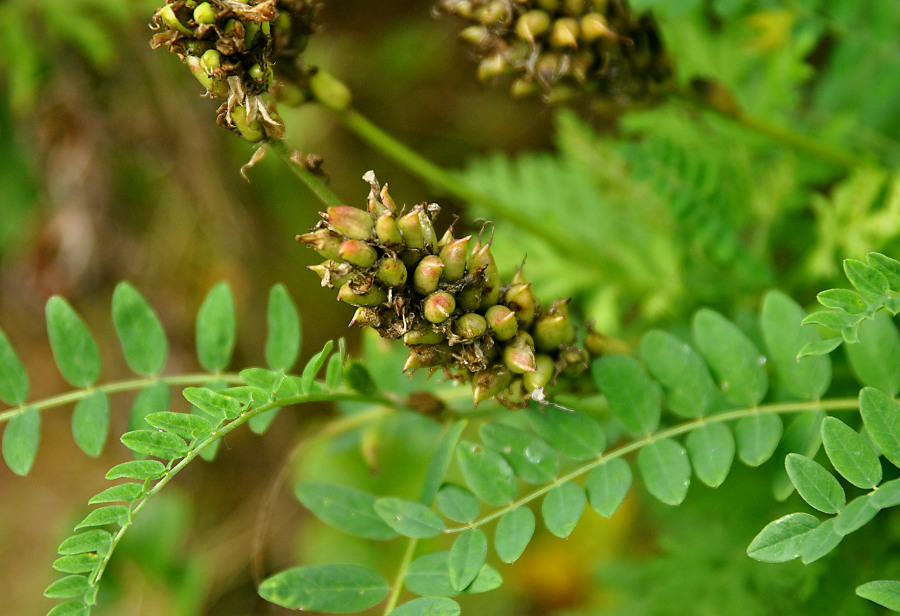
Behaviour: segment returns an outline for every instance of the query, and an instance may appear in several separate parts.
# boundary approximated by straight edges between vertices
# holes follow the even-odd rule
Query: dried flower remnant
[[[314,249],[327,260],[310,268],[320,276],[323,287],[338,288],[338,299],[358,308],[350,324],[371,327],[388,340],[402,338],[410,352],[404,370],[441,369],[448,378],[472,384],[474,404],[494,397],[507,406],[518,409],[534,396],[543,397],[543,389],[562,376],[576,376],[587,368],[588,353],[575,343],[576,333],[568,312],[568,300],[557,300],[544,309],[536,301],[520,267],[509,284],[503,284],[490,249],[492,237],[485,227],[478,236],[454,237],[452,226],[439,237],[433,224],[441,208],[436,204],[422,203],[409,208],[398,208],[389,194],[387,184],[381,186],[371,171],[363,177],[371,185],[365,210],[345,205],[329,207],[318,224],[296,239]]]

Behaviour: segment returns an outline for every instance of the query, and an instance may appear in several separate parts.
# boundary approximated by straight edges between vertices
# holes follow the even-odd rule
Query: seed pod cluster
[[[569,315],[568,300],[557,300],[545,308],[538,304],[521,269],[504,285],[491,252],[491,241],[485,228],[478,236],[455,237],[452,227],[439,237],[433,224],[441,208],[436,204],[421,203],[411,208],[398,208],[389,193],[387,184],[381,187],[371,170],[363,177],[371,186],[365,210],[345,205],[329,207],[318,224],[296,239],[316,250],[326,261],[309,267],[319,275],[324,286],[338,289],[338,299],[358,308],[350,324],[373,327],[383,338],[402,339],[410,351],[404,370],[440,369],[451,379],[472,384],[475,404],[493,397],[513,409],[540,395],[561,373],[576,375],[587,367],[588,353],[575,343],[575,329]]]
[[[283,136],[284,126],[276,113],[274,104],[265,96],[273,84],[276,66],[292,80],[301,82],[314,71],[304,68],[298,57],[314,30],[321,2],[316,0],[166,0],[166,4],[155,12],[152,22],[156,31],[151,40],[151,48],[165,47],[180,57],[212,98],[226,99],[218,110],[218,124],[253,142]]]
[[[635,15],[624,0],[438,0],[435,9],[436,13],[457,16],[470,24],[460,32],[460,38],[468,44],[478,62],[477,74],[481,81],[491,81],[500,76],[512,78],[511,93],[517,98],[540,94],[549,103],[567,102],[581,95],[594,94],[593,101],[611,114],[626,107],[649,106],[659,101],[672,85],[672,63],[662,43],[656,23],[649,14]]]

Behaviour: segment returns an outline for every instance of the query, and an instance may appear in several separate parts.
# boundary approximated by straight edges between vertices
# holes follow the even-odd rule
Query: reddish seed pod
[[[336,233],[324,228],[320,228],[311,232],[297,236],[296,240],[311,247],[315,250],[322,256],[327,259],[338,261],[342,261],[339,251],[340,246],[344,239]]]
[[[549,355],[543,354],[535,354],[535,370],[527,373],[523,375],[522,380],[525,388],[529,393],[536,389],[544,387],[548,384],[553,376],[555,368],[555,362]]]
[[[403,238],[399,229],[396,218],[392,212],[388,211],[384,211],[378,217],[375,224],[376,237],[386,246],[391,247],[397,247],[403,245]]]
[[[387,299],[387,295],[385,290],[378,286],[372,286],[370,290],[365,293],[357,293],[353,291],[348,283],[341,287],[338,294],[338,299],[354,306],[376,306],[384,303]]]
[[[347,240],[340,245],[339,250],[339,255],[346,262],[361,268],[365,268],[372,267],[377,260],[377,252],[368,244],[360,240]]]
[[[507,368],[514,373],[521,374],[534,371],[536,367],[535,364],[535,356],[533,342],[530,335],[523,331],[519,331],[516,336],[505,345],[503,351],[503,361]]]
[[[443,275],[443,279],[448,282],[454,282],[461,279],[466,274],[466,266],[468,246],[471,236],[466,237],[450,241],[440,250],[440,258],[444,265]]]
[[[479,373],[475,378],[473,384],[473,398],[474,406],[477,407],[480,402],[491,398],[499,393],[509,385],[512,380],[512,375],[509,370],[502,366],[494,366],[494,367]]]
[[[447,320],[456,308],[456,303],[454,297],[448,293],[443,291],[439,291],[432,294],[426,298],[423,307],[423,312],[425,317],[429,322],[437,324],[441,323]]]
[[[326,218],[334,230],[350,239],[360,240],[364,240],[369,238],[374,227],[374,222],[371,215],[366,211],[345,205],[327,207]]]
[[[445,337],[444,333],[440,331],[435,331],[430,328],[421,328],[406,333],[403,337],[404,344],[408,346],[419,345],[424,344],[431,345],[440,343],[444,341]]]
[[[476,313],[468,313],[459,317],[454,324],[454,332],[459,336],[466,339],[474,339],[484,334],[487,329],[487,324],[486,320],[483,316]]]
[[[423,295],[427,295],[437,290],[438,286],[444,266],[440,258],[436,255],[427,255],[419,263],[416,268],[413,275],[413,288],[419,293]]]
[[[515,336],[518,330],[518,324],[514,313],[508,307],[501,305],[495,305],[488,309],[485,314],[486,323],[490,328],[494,338],[500,341],[505,341],[510,339]]]
[[[547,315],[542,317],[535,323],[534,330],[534,337],[536,348],[542,351],[550,352],[564,344],[569,344],[574,341],[575,335],[574,327],[569,318],[560,314],[555,315]]]
[[[452,357],[449,347],[443,344],[421,344],[419,345],[411,346],[408,357],[403,369],[405,371],[413,370],[422,367],[430,367],[442,365],[449,363]]]
[[[535,314],[535,300],[531,290],[531,283],[515,284],[507,290],[504,302],[507,307],[516,315],[516,319],[522,327],[529,327],[534,320]]]
[[[386,286],[395,288],[401,287],[406,283],[408,275],[407,269],[404,263],[395,256],[385,256],[380,261],[375,275],[377,280]]]

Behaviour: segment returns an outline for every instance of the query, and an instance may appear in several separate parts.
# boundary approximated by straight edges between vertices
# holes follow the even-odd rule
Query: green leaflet
[[[420,596],[452,597],[461,594],[473,594],[486,592],[498,588],[502,583],[502,578],[497,570],[487,564],[483,565],[475,579],[462,593],[454,589],[450,581],[449,570],[449,551],[439,551],[418,557],[410,564],[403,582],[409,591]]]
[[[826,307],[843,311],[852,314],[862,314],[868,309],[868,305],[866,301],[862,299],[860,295],[854,291],[847,289],[828,289],[817,294],[817,299],[819,303]]]
[[[11,406],[17,406],[27,401],[29,390],[29,383],[27,374],[18,356],[8,340],[4,332],[0,328],[0,400]]]
[[[888,580],[879,580],[866,583],[856,588],[856,594],[861,597],[894,611],[900,611],[900,581]]]
[[[783,431],[783,424],[781,419],[778,415],[770,414],[753,414],[738,421],[735,431],[738,455],[742,462],[750,466],[759,466],[770,458],[777,447]]]
[[[481,529],[476,528],[467,530],[461,533],[454,542],[448,557],[448,567],[451,586],[457,591],[461,591],[468,587],[475,579],[483,566],[487,555],[487,538]]]
[[[900,479],[895,479],[882,484],[872,493],[871,500],[874,506],[881,509],[900,505]]]
[[[187,445],[183,439],[175,434],[153,430],[136,430],[125,433],[120,440],[128,448],[138,453],[154,456],[165,460],[169,460],[182,457],[187,453],[188,449]]]
[[[890,287],[886,276],[873,266],[854,259],[845,259],[843,265],[844,271],[849,281],[863,297],[874,303],[881,304],[888,300]]]
[[[87,616],[88,612],[88,606],[81,601],[68,601],[58,605],[49,611],[46,616]]]
[[[845,349],[853,369],[859,380],[865,385],[877,388],[892,396],[896,396],[900,388],[900,334],[890,317],[885,312],[877,312],[874,317],[861,323],[858,332],[859,342],[854,344],[846,344]]]
[[[419,499],[424,504],[430,506],[435,499],[447,470],[452,462],[454,452],[458,441],[467,424],[467,420],[459,420],[447,428],[430,462],[422,492]],[[478,508],[476,508],[476,517]]]
[[[301,348],[302,337],[300,316],[284,284],[277,284],[270,289],[267,313],[267,335],[265,347],[265,354],[267,365],[274,370],[290,371],[296,362]]]
[[[374,507],[376,496],[355,488],[330,483],[309,481],[297,484],[295,491],[296,497],[322,521],[347,533],[375,540],[386,540],[396,537],[397,533],[384,522],[376,513]]]
[[[680,416],[690,418],[703,415],[709,410],[716,393],[715,385],[705,362],[694,349],[674,336],[665,332],[654,330],[646,334],[641,341],[640,354],[649,371],[663,385],[667,404],[674,413]]]
[[[54,560],[52,564],[52,568],[62,573],[75,574],[88,573],[93,572],[103,559],[101,556],[93,553],[80,553],[78,554],[61,556]]]
[[[563,410],[550,405],[542,407],[533,402],[526,410],[528,421],[534,431],[557,451],[568,457],[578,460],[590,459],[602,453],[605,447],[605,434],[597,421],[582,412]]]
[[[2,446],[2,452],[4,460],[12,472],[18,475],[26,475],[31,469],[39,446],[41,418],[37,410],[32,407],[28,407],[21,413],[13,417],[8,423],[3,433]]]
[[[900,466],[900,405],[880,390],[872,387],[866,387],[859,392],[860,410],[867,431],[873,442],[882,454],[895,466]]]
[[[339,342],[340,350],[329,358],[326,369],[326,374],[324,379],[326,388],[330,390],[335,390],[340,387],[343,379],[343,367],[345,358],[344,343],[343,337]]]
[[[137,430],[148,426],[144,419],[148,414],[166,410],[170,404],[171,395],[169,387],[165,382],[157,381],[141,389],[134,401],[131,408],[128,426],[130,430]]]
[[[148,414],[145,419],[151,426],[165,432],[169,432],[178,436],[189,442],[204,438],[212,432],[213,428],[207,420],[200,416],[187,413],[178,413],[167,411]]]
[[[425,538],[437,536],[445,530],[445,524],[439,515],[430,508],[418,502],[395,497],[376,499],[374,506],[374,510],[382,520],[398,533],[405,536],[415,538]]]
[[[461,612],[460,607],[456,602],[451,599],[444,597],[420,597],[399,606],[390,612],[389,616],[459,616]]]
[[[823,421],[821,427],[822,438],[826,453],[836,471],[852,484],[862,489],[873,489],[880,483],[882,476],[882,468],[878,457],[865,440],[854,430],[835,417],[826,417]]]
[[[834,531],[842,536],[852,533],[862,527],[874,518],[880,509],[873,503],[872,492],[861,496],[848,503],[834,519]]]
[[[632,473],[629,464],[620,458],[614,458],[591,470],[586,479],[585,486],[588,499],[591,507],[600,515],[608,518],[612,516],[621,504],[632,484]]]
[[[594,361],[591,368],[595,382],[607,399],[611,409],[622,424],[632,433],[644,435],[652,433],[659,426],[660,412],[660,399],[659,386],[647,374],[640,362],[630,356],[622,355],[608,355]]]
[[[679,505],[685,498],[690,482],[691,469],[687,454],[682,446],[672,439],[664,438],[650,443],[638,452],[637,464],[649,492],[663,503],[671,505]]]
[[[383,600],[390,588],[386,580],[376,572],[360,566],[343,564],[333,564],[292,568],[267,578],[261,583],[258,590],[262,598],[277,605],[291,609],[332,613],[350,613],[368,609]]]
[[[204,369],[210,372],[219,372],[225,369],[231,360],[236,338],[236,323],[234,302],[231,290],[226,283],[220,282],[211,289],[204,300],[198,312],[196,323],[196,343],[199,362]]]
[[[235,398],[207,388],[190,387],[183,390],[183,395],[185,399],[200,410],[209,418],[214,420],[217,425],[226,419],[236,419],[242,411],[241,403]]]
[[[524,551],[532,537],[536,526],[535,517],[531,510],[526,507],[517,507],[504,514],[500,519],[495,530],[494,547],[498,556],[503,562],[512,563],[516,561]]]
[[[77,402],[72,417],[72,431],[74,439],[81,450],[91,457],[97,457],[101,453],[107,438],[110,419],[110,409],[108,396],[102,390],[96,390]]]
[[[517,476],[524,481],[533,484],[541,484],[549,482],[557,475],[559,468],[559,462],[555,452],[550,446],[534,434],[500,423],[486,423],[479,427],[479,434],[484,444],[496,451],[508,462]]]
[[[782,459],[792,453],[797,453],[813,458],[821,448],[821,423],[825,416],[823,411],[818,411],[802,413],[790,419],[776,450],[776,459]],[[796,490],[785,469],[783,467],[776,470],[773,482],[773,493],[777,500],[785,500]]]
[[[896,292],[900,292],[900,261],[876,252],[871,252],[866,255],[866,259],[869,266],[873,267],[885,277],[891,289]]]
[[[717,377],[720,388],[727,399],[736,404],[743,406],[752,406],[758,404],[766,394],[768,387],[768,379],[765,367],[766,359],[739,328],[717,312],[707,309],[701,309],[694,316],[692,323],[692,331],[693,337],[700,351]]]
[[[54,358],[59,369],[65,380],[75,387],[84,388],[91,386],[99,376],[101,365],[99,351],[86,325],[70,305],[62,297],[54,296],[48,300],[45,310],[48,334]]]
[[[729,427],[722,423],[705,423],[689,433],[685,442],[686,448],[689,454],[691,464],[697,477],[705,484],[711,487],[717,487],[723,483],[729,472],[735,455],[735,444],[734,437]]]
[[[86,577],[79,575],[70,575],[54,582],[47,587],[44,592],[44,596],[51,598],[71,598],[83,595],[92,587]]]
[[[514,472],[507,462],[497,453],[479,444],[465,440],[461,440],[456,447],[456,456],[460,469],[467,484],[474,494],[481,500],[491,505],[500,506],[508,504],[515,498],[518,488]]]
[[[107,554],[111,545],[112,537],[110,533],[101,529],[93,529],[76,534],[68,538],[61,543],[58,549],[58,553],[62,555],[72,555],[90,552],[95,552],[102,555]]]
[[[367,367],[362,362],[350,359],[344,367],[343,376],[345,382],[349,388],[363,395],[372,395],[377,391],[377,387],[373,378]]]
[[[324,365],[334,346],[333,341],[329,340],[320,352],[313,356],[305,366],[301,375],[301,393],[306,394],[314,392],[314,384],[316,376]]]
[[[94,504],[112,502],[131,502],[140,497],[143,493],[143,488],[142,484],[132,482],[117,485],[110,487],[94,496],[89,500],[89,504]]]
[[[812,507],[824,513],[835,514],[841,510],[846,503],[845,493],[836,478],[823,467],[808,457],[795,453],[788,455],[785,461],[785,465],[788,475],[802,498]]]
[[[774,563],[788,561],[800,556],[805,540],[805,535],[819,526],[818,518],[806,513],[792,513],[768,524],[752,541],[747,549],[748,555],[758,561]]]
[[[106,479],[111,480],[122,478],[129,478],[143,480],[151,480],[160,478],[165,474],[166,470],[165,466],[159,460],[137,460],[116,465],[107,472]]]
[[[586,503],[585,491],[579,485],[572,482],[567,482],[556,486],[546,493],[542,505],[542,518],[547,529],[553,534],[561,538],[565,538],[569,536],[577,524],[584,510]]]
[[[109,524],[121,524],[121,521],[128,516],[130,510],[126,507],[121,505],[112,505],[94,509],[89,513],[75,526],[75,530],[91,527],[102,526]]]
[[[803,563],[808,564],[822,558],[839,545],[843,537],[834,530],[834,518],[825,521],[816,528],[807,533],[804,537],[800,555]]]
[[[783,293],[772,291],[764,297],[760,319],[761,327],[767,348],[769,358],[783,388],[804,400],[821,398],[831,382],[831,362],[828,356],[812,356],[797,360],[797,354],[802,348],[821,339],[813,326],[800,324],[806,313],[799,305]]]
[[[135,288],[125,281],[117,285],[112,298],[112,319],[127,363],[135,373],[145,376],[157,375],[164,366],[168,351],[168,343],[161,323],[151,307]]]
[[[465,487],[454,483],[445,483],[439,489],[434,500],[439,511],[450,519],[459,522],[471,522],[477,518],[481,508],[481,504],[472,492]]]

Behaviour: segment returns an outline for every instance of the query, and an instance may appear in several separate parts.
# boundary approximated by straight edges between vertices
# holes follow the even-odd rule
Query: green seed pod
[[[570,17],[557,19],[554,23],[549,37],[549,41],[552,46],[559,48],[578,48],[579,24],[577,20]]]
[[[376,237],[386,246],[393,247],[397,247],[403,245],[403,239],[395,217],[393,213],[389,211],[384,211],[378,217],[375,224]]]
[[[326,71],[319,69],[316,73],[311,76],[309,82],[311,90],[316,100],[329,109],[336,111],[345,111],[349,108],[352,101],[352,96],[350,91],[345,84]]]
[[[559,8],[560,0],[537,0],[536,2],[537,6],[549,13],[553,13]]]
[[[321,277],[322,282],[322,286],[332,287],[341,286],[350,280],[352,273],[352,268],[347,264],[340,264],[332,260],[327,260],[318,265],[307,266],[307,267]]]
[[[429,328],[423,328],[407,332],[403,337],[403,341],[405,345],[410,346],[424,344],[431,345],[440,343],[445,340],[445,334],[440,331],[435,331]]]
[[[454,282],[461,279],[466,274],[466,267],[468,244],[471,239],[471,235],[466,237],[454,240],[446,244],[440,251],[440,258],[444,265],[443,275],[443,279],[448,282]]]
[[[534,337],[536,348],[542,351],[549,352],[557,349],[560,345],[573,343],[575,336],[575,329],[570,319],[566,316],[560,314],[554,315],[547,314],[538,319],[534,326]]]
[[[188,36],[192,36],[192,31],[182,24],[178,19],[171,5],[167,4],[156,11],[155,18],[161,19],[168,27]]]
[[[485,310],[498,302],[500,293],[500,281],[499,272],[490,249],[490,243],[480,246],[477,241],[467,264],[468,273],[479,273],[483,276],[482,295],[480,309]]]
[[[555,362],[549,355],[543,354],[535,354],[535,370],[523,375],[522,379],[524,387],[529,393],[536,389],[545,387],[552,379],[555,368]]]
[[[383,303],[387,300],[387,293],[383,288],[373,285],[370,290],[364,293],[357,293],[352,290],[349,283],[343,285],[340,289],[338,295],[339,300],[355,306],[377,306]]]
[[[476,313],[468,313],[459,317],[454,323],[453,327],[454,333],[463,338],[468,339],[474,339],[484,334],[487,329],[487,323],[485,317]]]
[[[339,250],[340,246],[343,242],[343,238],[338,234],[328,229],[320,228],[310,232],[296,237],[297,241],[305,244],[311,247],[326,259],[330,259],[336,261],[341,261]]]
[[[437,251],[441,251],[449,244],[455,240],[453,233],[453,225],[451,225],[445,232],[437,243],[435,248]]]
[[[503,305],[495,305],[488,309],[485,314],[486,323],[490,328],[493,336],[496,340],[501,341],[509,340],[515,336],[518,330],[518,325],[515,314],[507,307]]]
[[[423,305],[423,313],[425,317],[429,322],[437,324],[441,323],[447,320],[456,308],[456,301],[452,295],[444,291],[437,291],[426,298]]]
[[[631,354],[632,350],[624,341],[598,333],[590,326],[584,340],[584,345],[591,357],[598,357],[609,354]]]
[[[535,356],[533,342],[530,335],[521,330],[504,346],[502,356],[504,364],[513,373],[520,374],[535,371]]]
[[[375,249],[365,242],[360,240],[347,240],[342,243],[339,248],[340,257],[345,261],[360,268],[365,268],[372,267],[376,262],[378,257]]]
[[[479,47],[486,45],[491,41],[491,34],[489,30],[483,26],[477,25],[467,27],[461,31],[459,37],[464,41],[474,46]]]
[[[550,16],[547,12],[539,10],[532,10],[525,13],[518,18],[515,27],[515,31],[518,37],[532,44],[535,44],[535,39],[548,31],[551,24],[551,20]]]
[[[480,403],[493,397],[499,393],[509,385],[513,377],[509,370],[501,366],[495,366],[487,370],[478,373],[473,382],[473,400],[475,408]]]
[[[408,247],[421,250],[425,248],[426,243],[425,232],[423,228],[422,219],[426,218],[424,211],[420,206],[416,206],[413,210],[400,217],[397,222],[403,238]]]
[[[212,86],[213,79],[203,67],[201,58],[194,56],[188,56],[185,61],[190,71],[201,84],[209,91]]]
[[[509,20],[510,14],[508,4],[503,2],[495,1],[483,7],[476,14],[476,18],[488,27],[501,25]]]
[[[581,40],[585,43],[591,43],[599,39],[606,39],[615,38],[616,35],[610,30],[606,19],[604,15],[599,13],[589,13],[581,17],[580,26]]]
[[[264,72],[260,64],[256,63],[248,71],[248,75],[255,80],[262,80],[266,76],[266,72]]]
[[[504,303],[515,315],[518,322],[522,327],[528,328],[534,320],[535,314],[535,300],[531,288],[531,283],[525,284],[516,284],[509,288],[506,293]]]
[[[208,74],[210,74],[221,67],[221,55],[219,51],[214,49],[209,49],[204,52],[200,58],[200,67]]]
[[[514,98],[519,99],[534,95],[538,93],[540,89],[538,85],[532,80],[528,78],[517,78],[511,83],[510,90],[511,94]]]
[[[384,285],[390,287],[396,288],[405,285],[408,275],[407,269],[404,263],[395,256],[384,256],[380,262],[376,274],[376,279]]]
[[[508,72],[511,68],[502,53],[497,53],[480,61],[477,68],[477,77],[480,81],[485,82],[500,76]]]
[[[526,393],[523,381],[524,374],[522,377],[517,377],[513,379],[506,389],[500,392],[497,397],[501,403],[508,407],[517,408],[521,407],[526,398]],[[530,372],[525,374],[531,374]]]
[[[585,9],[585,0],[563,0],[563,11],[570,15],[576,16],[584,13]]]
[[[428,255],[421,260],[414,271],[412,287],[419,293],[423,295],[427,295],[437,290],[444,265],[440,258],[435,255]]]
[[[481,304],[482,290],[480,286],[470,286],[457,293],[457,306],[462,310],[466,312],[470,312],[478,310]]]
[[[215,23],[216,17],[214,8],[207,2],[203,2],[194,8],[193,15],[194,20],[199,24],[211,24]]]
[[[422,367],[430,367],[442,365],[449,363],[453,359],[448,346],[441,344],[421,344],[410,347],[409,355],[403,369],[405,371],[413,370]]]
[[[369,307],[359,307],[355,312],[353,317],[350,322],[349,326],[364,326],[379,327],[381,324],[381,320],[376,310]]]
[[[369,238],[374,227],[374,222],[371,216],[366,211],[345,205],[327,207],[327,213],[326,217],[329,223],[334,230],[350,239],[361,240],[365,240]]]
[[[249,49],[253,47],[256,38],[260,31],[260,25],[257,21],[244,21],[245,33],[244,40],[245,48]]]
[[[260,125],[259,121],[248,122],[248,116],[247,109],[242,106],[235,106],[231,113],[231,118],[234,125],[237,129],[241,137],[250,142],[255,143],[260,141],[266,136]]]

